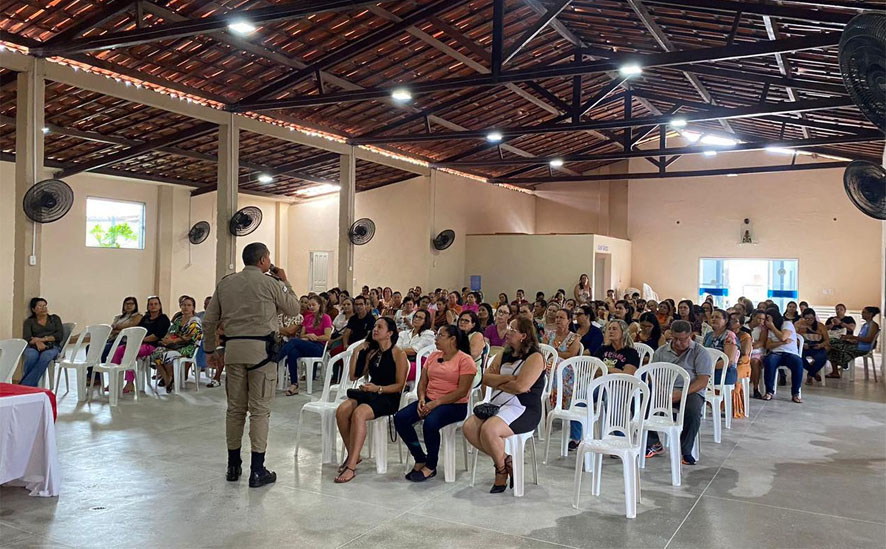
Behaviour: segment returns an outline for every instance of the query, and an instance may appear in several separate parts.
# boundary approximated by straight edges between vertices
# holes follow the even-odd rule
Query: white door
[[[323,251],[310,251],[310,291],[317,292],[322,292],[327,290],[327,278],[328,272],[329,252]]]

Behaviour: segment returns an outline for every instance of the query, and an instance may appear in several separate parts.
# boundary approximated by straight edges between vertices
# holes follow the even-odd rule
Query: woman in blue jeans
[[[830,348],[828,333],[823,323],[817,321],[815,311],[808,307],[802,312],[802,320],[796,325],[797,331],[804,336],[804,347],[802,356],[807,373],[807,384],[812,384],[813,379],[821,381],[819,373],[824,367],[828,359],[828,352]],[[807,359],[811,357],[813,361],[810,365]]]
[[[707,333],[704,339],[704,347],[716,349],[724,353],[729,358],[729,363],[725,373],[725,385],[735,385],[737,378],[737,364],[740,354],[738,343],[737,335],[728,329],[728,313],[720,309],[716,309],[711,314],[711,323],[713,331]],[[719,385],[723,374],[723,368],[717,368],[715,371],[715,385]]]
[[[454,325],[445,325],[438,329],[435,340],[437,349],[426,360],[417,388],[418,400],[401,409],[394,417],[396,429],[415,460],[414,469],[406,475],[406,479],[415,482],[422,482],[436,475],[440,444],[440,430],[447,425],[466,420],[468,396],[478,367],[470,355],[470,345],[467,335]],[[422,448],[413,425],[422,420],[426,452]]]
[[[58,356],[64,337],[64,331],[61,319],[56,315],[48,314],[48,302],[39,296],[30,300],[29,306],[31,314],[23,323],[23,339],[29,343],[23,353],[24,359],[23,376],[20,383],[26,386],[37,387],[48,367],[49,363]]]
[[[293,337],[285,343],[281,351],[285,355],[290,375],[290,386],[285,395],[290,396],[297,395],[299,390],[298,381],[299,381],[297,364],[299,358],[308,357],[321,357],[326,344],[330,339],[333,331],[332,321],[329,315],[324,313],[324,306],[319,296],[313,295],[308,298],[306,310],[303,314],[303,324],[291,334]],[[285,335],[290,335],[284,329],[280,331]],[[314,376],[314,372],[306,372],[306,375]]]
[[[765,325],[768,332],[768,339],[766,346],[769,353],[764,359],[764,380],[767,391],[762,400],[771,400],[775,394],[775,383],[778,366],[787,366],[791,372],[791,383],[792,401],[796,403],[803,403],[800,394],[804,370],[803,362],[798,345],[797,334],[793,323],[783,318],[776,307],[771,307],[766,310],[766,320]]]

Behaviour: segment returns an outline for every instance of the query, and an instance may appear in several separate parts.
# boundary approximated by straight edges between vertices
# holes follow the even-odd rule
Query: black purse
[[[473,414],[481,420],[486,420],[496,415],[500,409],[501,405],[493,404],[491,401],[504,392],[500,389],[496,394],[491,397],[490,402],[484,402],[476,405],[473,409]],[[522,365],[522,362],[514,371],[514,376]],[[516,396],[515,394],[512,398]]]

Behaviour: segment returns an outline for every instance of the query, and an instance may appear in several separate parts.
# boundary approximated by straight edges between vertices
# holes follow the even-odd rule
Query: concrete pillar
[[[275,203],[275,232],[274,253],[273,262],[278,266],[289,272],[290,268],[288,257],[288,234],[289,204],[282,202]],[[303,265],[292,265],[293,268],[303,269]]]
[[[225,276],[235,271],[236,263],[236,246],[235,237],[229,233],[229,221],[238,208],[239,146],[239,126],[232,112],[227,123],[219,126],[218,152],[217,210],[216,253],[216,282]]]
[[[30,298],[41,295],[41,225],[33,222],[25,215],[21,206],[26,192],[37,182],[47,177],[43,170],[44,144],[42,129],[44,125],[44,63],[42,59],[30,58],[29,72],[20,72],[17,77],[16,132],[15,201],[13,291],[13,323],[12,330],[15,337],[21,337],[21,326],[29,312],[27,307]]]
[[[339,234],[338,257],[338,285],[342,290],[347,289],[353,296],[354,288],[354,246],[350,241],[348,235],[349,229],[355,219],[355,158],[353,148],[351,148],[351,153],[344,155],[340,155],[340,180],[339,209]]]
[[[162,303],[175,303],[176,296],[172,295],[173,265],[173,249],[175,241],[177,227],[174,222],[175,218],[175,191],[171,186],[160,185],[158,189],[157,228],[157,254],[155,266],[155,295],[160,297]]]

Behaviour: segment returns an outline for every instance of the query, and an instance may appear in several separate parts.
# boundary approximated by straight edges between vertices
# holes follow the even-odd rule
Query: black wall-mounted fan
[[[881,166],[867,161],[853,161],[847,167],[844,173],[844,187],[850,199],[857,208],[870,217],[881,220],[886,220],[886,170]]]
[[[229,230],[232,235],[237,236],[245,236],[255,231],[261,223],[262,219],[262,212],[260,208],[253,206],[249,206],[241,209],[233,215],[229,223]]]
[[[355,245],[363,245],[369,242],[374,236],[376,228],[374,221],[368,218],[362,218],[355,221],[350,228],[348,234],[350,242]]]
[[[205,221],[199,221],[193,225],[188,234],[188,238],[190,243],[195,245],[204,242],[208,237],[211,231],[211,228],[209,223]]]
[[[845,86],[853,100],[865,116],[882,131],[886,133],[886,14],[869,12],[854,17],[843,30],[839,45],[839,63]]]
[[[28,218],[38,223],[50,223],[58,220],[68,213],[73,204],[74,195],[72,188],[63,181],[56,179],[50,179],[41,181],[29,188],[23,199],[23,209]]]
[[[435,250],[441,251],[446,249],[450,247],[454,242],[455,238],[455,232],[450,229],[446,229],[438,234],[432,241],[432,244]]]

